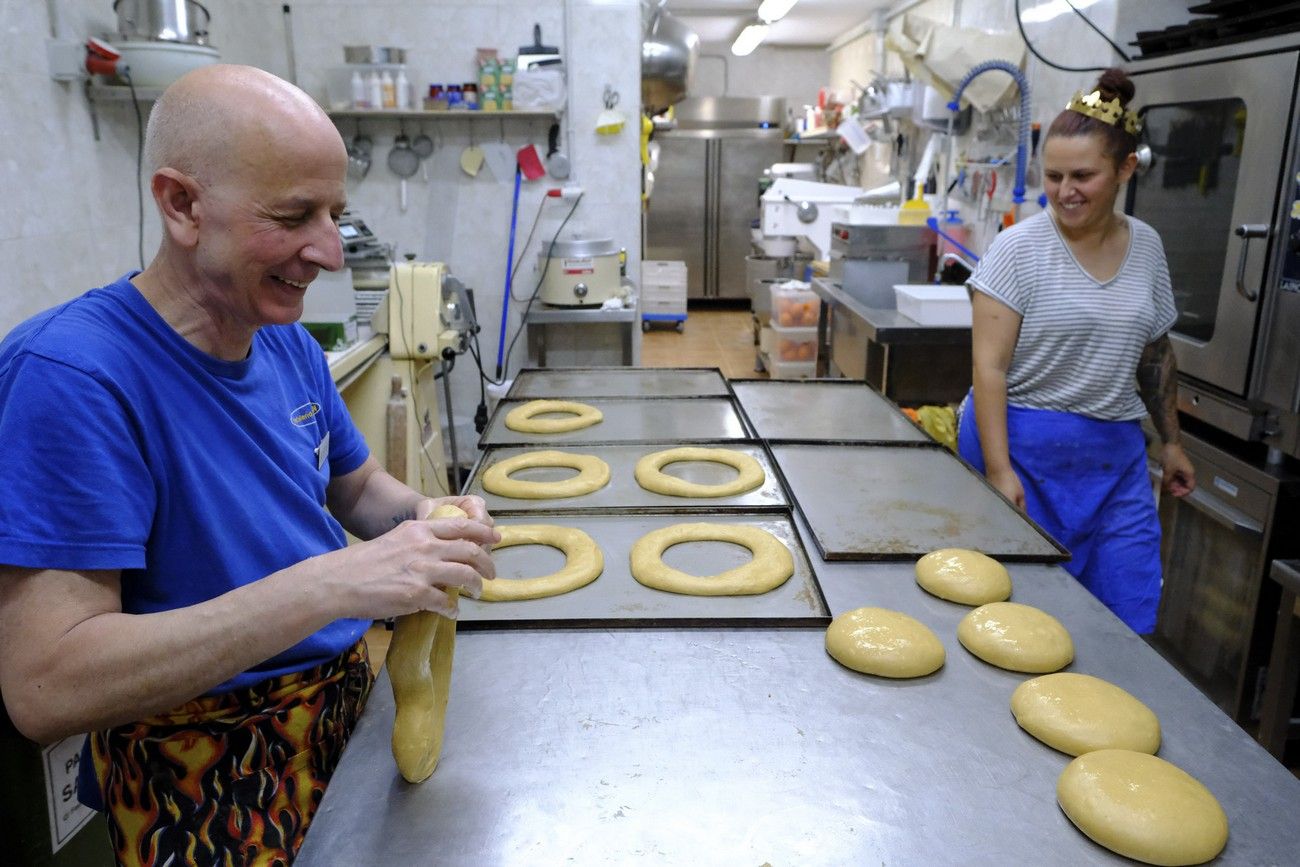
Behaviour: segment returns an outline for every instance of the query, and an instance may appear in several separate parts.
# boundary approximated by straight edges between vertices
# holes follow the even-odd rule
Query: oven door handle
[[[1227,529],[1254,538],[1262,538],[1264,525],[1237,509],[1223,502],[1218,498],[1205,492],[1200,486],[1180,500]],[[1154,484],[1159,484],[1162,478],[1161,466],[1156,462],[1148,460],[1148,473]]]
[[[1258,293],[1253,289],[1246,289],[1245,284],[1245,270],[1247,259],[1249,243],[1252,238],[1267,238],[1270,233],[1270,226],[1263,224],[1241,224],[1234,230],[1234,234],[1243,239],[1240,248],[1236,276],[1236,291],[1249,302],[1257,301]]]

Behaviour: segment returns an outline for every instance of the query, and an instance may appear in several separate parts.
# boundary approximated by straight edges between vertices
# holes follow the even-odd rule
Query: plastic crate
[[[801,361],[785,362],[769,357],[767,367],[770,378],[780,380],[814,378],[816,371],[816,361],[805,362]]]
[[[788,284],[770,284],[772,324],[786,328],[796,328],[817,327],[820,317],[820,300],[813,290]]]
[[[643,294],[654,293],[676,294],[679,290],[684,297],[686,291],[688,275],[686,262],[663,260],[646,260],[641,263],[641,285]]]
[[[799,328],[784,328],[776,324],[774,319],[774,323],[771,327],[772,333],[771,347],[768,353],[772,361],[785,363],[796,362],[817,362],[817,327]]]
[[[970,298],[964,286],[926,284],[899,284],[894,286],[898,312],[922,325],[948,327],[972,327],[972,308]]]

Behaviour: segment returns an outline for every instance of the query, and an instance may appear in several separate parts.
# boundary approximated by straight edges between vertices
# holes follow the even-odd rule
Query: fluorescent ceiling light
[[[770,23],[781,19],[790,11],[798,0],[763,0],[757,11],[757,15],[762,21]]]
[[[738,56],[746,56],[753,52],[764,39],[768,30],[768,25],[764,23],[754,23],[745,27],[736,38],[731,47],[732,54]]]
[[[1074,8],[1063,0],[1049,0],[1049,1],[1023,12],[1020,19],[1025,23],[1045,23],[1063,15],[1072,15],[1076,9],[1082,11],[1100,0],[1072,0]],[[772,0],[765,0],[766,3]]]

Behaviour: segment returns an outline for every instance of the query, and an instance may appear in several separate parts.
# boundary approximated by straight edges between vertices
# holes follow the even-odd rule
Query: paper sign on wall
[[[56,852],[74,836],[94,815],[95,811],[81,804],[77,798],[77,785],[78,769],[84,736],[76,735],[42,749],[48,811],[51,832],[52,852]]]

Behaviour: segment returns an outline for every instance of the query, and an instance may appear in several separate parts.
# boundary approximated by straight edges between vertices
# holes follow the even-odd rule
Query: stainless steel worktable
[[[947,648],[947,663],[936,675],[912,681],[889,681],[844,670],[824,653],[821,629],[721,629],[512,630],[462,633],[458,642],[442,762],[431,780],[412,787],[398,777],[389,750],[394,702],[382,675],[306,839],[298,865],[591,864],[989,864],[1079,865],[1131,863],[1089,842],[1055,806],[1055,780],[1069,760],[1020,731],[1008,710],[1009,695],[1024,678],[973,659],[956,641],[955,626],[968,609],[930,597],[916,587],[910,563],[813,563],[832,614],[870,603],[904,611],[932,626]],[[1077,656],[1070,670],[1098,675],[1131,691],[1156,712],[1165,731],[1160,754],[1207,784],[1229,815],[1231,838],[1219,864],[1293,864],[1300,849],[1300,783],[1057,566],[1013,564],[1014,600],[1043,607],[1061,620],[1074,636]]]

